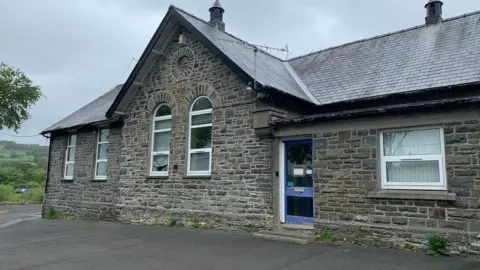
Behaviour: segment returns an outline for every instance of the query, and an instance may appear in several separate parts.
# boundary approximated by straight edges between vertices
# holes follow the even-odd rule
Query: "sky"
[[[31,136],[37,134],[109,90],[119,83],[124,83],[135,63],[134,59],[138,59],[166,13],[170,3],[206,20],[210,19],[208,9],[215,0],[71,0],[67,1],[53,0],[2,0],[0,4],[0,61],[24,71],[42,90],[45,96],[30,110],[31,118],[23,124],[16,136]],[[367,38],[407,28],[424,23],[426,0],[275,0],[220,0],[225,11],[224,18],[227,31],[253,44],[282,48],[288,45],[290,57],[301,55],[360,39]],[[480,0],[444,0],[443,17],[446,18],[480,10]],[[0,134],[0,140],[13,140],[19,143],[48,144],[43,136],[25,137],[16,137]],[[14,135],[14,131],[2,130],[5,134]]]

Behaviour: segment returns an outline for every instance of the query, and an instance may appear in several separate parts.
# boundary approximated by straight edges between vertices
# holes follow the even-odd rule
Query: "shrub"
[[[14,191],[14,187],[9,185],[0,185],[0,202],[9,202],[16,201],[15,193]]]
[[[435,235],[431,235],[428,239],[427,250],[427,254],[436,256],[440,255],[444,256],[448,256],[449,254],[447,247],[448,243],[447,239],[441,236],[434,234]]]
[[[35,187],[37,188],[32,188],[28,195],[29,195],[29,201],[34,202],[41,202],[43,201],[44,193],[44,188],[40,187]]]

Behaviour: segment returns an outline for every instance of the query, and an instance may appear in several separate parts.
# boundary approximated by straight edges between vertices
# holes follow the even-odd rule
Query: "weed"
[[[46,214],[46,218],[49,219],[58,219],[59,217],[59,216],[55,208],[51,206],[50,205],[47,209]]]
[[[0,210],[0,215],[8,214],[10,212],[7,210]]]
[[[166,226],[171,227],[176,226],[177,224],[177,220],[172,217],[170,217],[166,220],[165,224]]]
[[[436,256],[440,255],[444,256],[448,256],[449,252],[447,248],[448,243],[447,239],[441,236],[434,234],[435,235],[431,235],[428,239],[427,250],[427,254]]]
[[[200,228],[201,225],[199,221],[197,220],[199,219],[196,219],[192,220],[191,223],[190,221],[188,225],[190,225],[187,227],[194,228]]]
[[[75,220],[78,218],[74,216],[62,216],[58,219],[69,220]]]
[[[333,234],[331,230],[329,229],[327,229],[317,233],[315,237],[317,241],[325,242],[330,243],[334,242],[333,241]]]

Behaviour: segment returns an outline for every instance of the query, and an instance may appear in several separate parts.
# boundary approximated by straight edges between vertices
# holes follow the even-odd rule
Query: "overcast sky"
[[[169,5],[173,4],[208,21],[208,9],[215,0],[41,0],[1,0],[0,5],[0,61],[21,69],[37,84],[41,86],[46,97],[37,103],[31,110],[32,119],[24,123],[18,135],[31,135],[36,134],[104,93],[117,84],[123,83],[133,67],[132,58],[138,59],[167,11]],[[283,48],[287,43],[292,57],[352,41],[403,29],[424,23],[426,0],[231,0],[220,0],[226,11],[224,17],[227,31],[251,43]],[[480,10],[480,0],[444,0],[444,18]],[[14,140],[21,143],[47,143],[43,137],[17,138],[0,134],[0,140]],[[4,130],[1,132],[13,134],[13,131]]]

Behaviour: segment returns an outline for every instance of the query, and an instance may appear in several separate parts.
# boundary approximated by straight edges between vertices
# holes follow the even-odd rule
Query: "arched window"
[[[154,115],[152,133],[151,169],[150,175],[157,175],[164,176],[168,175],[169,156],[170,152],[171,130],[171,123],[172,119],[171,112],[171,108],[167,105],[163,104],[157,108]]]
[[[189,137],[188,160],[188,175],[210,175],[211,171],[212,147],[212,103],[207,97],[200,97],[194,101],[190,111],[189,124]]]

